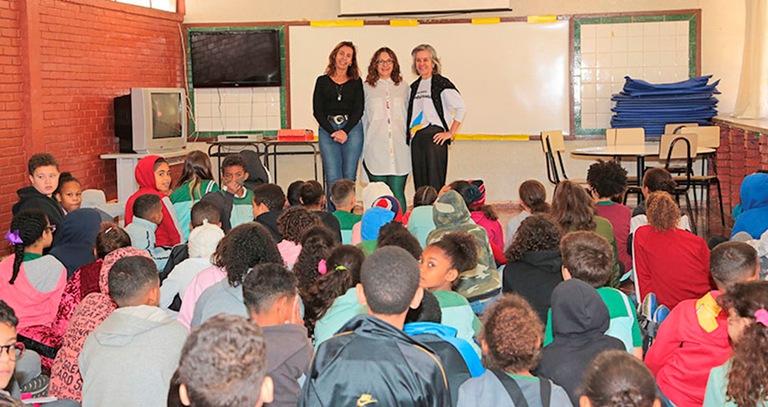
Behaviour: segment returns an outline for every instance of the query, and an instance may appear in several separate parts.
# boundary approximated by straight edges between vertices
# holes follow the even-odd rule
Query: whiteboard
[[[410,84],[417,76],[411,71],[412,59],[409,52],[419,43],[429,43],[435,47],[443,65],[442,73],[454,83],[464,98],[467,106],[467,114],[458,133],[469,135],[503,135],[536,134],[543,130],[558,129],[569,130],[569,32],[567,20],[550,23],[531,24],[524,22],[505,22],[487,25],[464,23],[423,24],[415,27],[397,27],[386,25],[376,25],[357,27],[327,27],[289,26],[289,48],[291,127],[317,129],[318,125],[312,115],[312,95],[316,77],[323,74],[331,50],[339,41],[350,40],[357,46],[361,76],[365,77],[371,56],[380,46],[388,46],[397,54],[405,81]]]

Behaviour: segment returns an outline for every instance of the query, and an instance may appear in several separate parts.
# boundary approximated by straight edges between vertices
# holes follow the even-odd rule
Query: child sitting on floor
[[[302,249],[301,241],[304,234],[310,227],[322,225],[320,218],[314,211],[311,211],[302,206],[287,208],[277,220],[278,231],[283,238],[277,245],[288,269],[292,270]]]
[[[407,225],[408,230],[417,238],[421,246],[425,246],[427,237],[431,231],[435,229],[433,217],[433,205],[437,197],[437,192],[433,186],[423,186],[415,191],[413,202],[413,209],[407,212],[403,217],[403,223]]]
[[[738,283],[729,288],[720,300],[728,314],[728,333],[733,344],[733,354],[726,363],[711,370],[704,400],[704,407],[765,406],[768,392],[768,377],[764,374],[768,361],[768,281]]]
[[[267,345],[268,375],[272,378],[275,388],[274,406],[292,406],[298,403],[301,387],[306,377],[313,354],[313,348],[308,339],[307,332],[300,314],[300,300],[298,294],[296,277],[282,265],[274,264],[263,264],[254,268],[253,272],[248,274],[243,283],[243,300],[252,321],[261,326]]]
[[[222,184],[223,182],[222,190],[211,192],[203,196],[202,201],[206,201],[214,203],[220,211],[220,217],[222,224],[222,229],[226,232],[239,225],[253,220],[253,193],[243,185],[250,175],[245,168],[246,164],[242,156],[238,153],[234,153],[226,156],[221,164]]]
[[[177,365],[182,347],[187,336],[187,331],[182,325],[169,317],[158,307],[159,295],[159,279],[153,262],[145,257],[136,256],[119,259],[109,272],[109,291],[118,308],[97,327],[93,331],[85,341],[79,360],[83,379],[82,396],[82,407],[112,405],[165,406],[172,375]],[[119,375],[113,370],[119,365]]]
[[[348,320],[357,315],[365,313],[365,307],[359,304],[354,287],[360,282],[360,269],[365,257],[359,248],[349,245],[343,245],[335,248],[321,266],[319,272],[323,272],[310,290],[305,300],[305,324],[310,336],[314,336],[315,349],[324,341],[333,336]]]
[[[454,291],[460,282],[459,277],[460,271],[474,269],[477,261],[477,248],[474,238],[466,232],[453,232],[443,235],[440,240],[431,244],[424,249],[420,262],[420,269],[421,275],[420,286],[432,292],[439,301],[442,314],[441,323],[457,329],[457,337],[468,341],[479,355],[481,351],[474,341],[474,337],[480,332],[481,326],[479,319],[475,315],[466,298]]]
[[[172,181],[169,163],[163,158],[156,155],[150,155],[140,159],[134,172],[136,181],[140,188],[127,200],[125,208],[125,223],[126,227],[132,222],[134,217],[133,208],[135,200],[142,195],[151,194],[156,195],[162,200],[162,221],[157,227],[155,234],[156,246],[169,248],[180,243],[182,234],[180,225],[173,205],[169,197]]]
[[[541,323],[535,313],[523,298],[514,294],[506,294],[486,310],[481,340],[484,357],[483,362],[488,369],[481,377],[470,379],[460,387],[458,398],[458,406],[518,406],[519,400],[533,406],[572,406],[568,396],[563,388],[547,379],[533,375],[530,370],[537,364],[541,346]]]
[[[735,284],[757,279],[759,264],[756,251],[746,243],[736,242],[727,242],[719,245],[712,250],[710,257],[710,271],[718,288],[699,298],[681,301],[671,312],[660,326],[657,336],[646,354],[645,363],[656,378],[659,387],[666,397],[678,407],[700,406],[704,399],[707,380],[710,370],[726,362],[731,353],[731,346],[728,340],[729,321],[728,312],[719,305],[719,296]]]
[[[126,226],[125,230],[129,235],[131,239],[131,245],[136,248],[147,251],[155,262],[158,272],[164,269],[165,265],[170,254],[171,250],[163,247],[157,246],[155,239],[155,232],[158,227],[163,221],[163,213],[161,200],[157,195],[151,194],[146,194],[136,198],[133,205],[134,218],[132,223]]]
[[[330,194],[330,198],[336,209],[333,214],[338,220],[340,225],[342,236],[342,244],[350,244],[352,235],[352,227],[358,222],[362,221],[362,215],[353,212],[356,205],[355,182],[347,179],[342,179],[335,182],[331,187]]]
[[[59,169],[57,161],[51,154],[45,153],[37,153],[30,158],[27,164],[29,178],[31,185],[20,189],[17,192],[19,198],[18,202],[13,205],[12,212],[14,216],[23,210],[28,209],[36,209],[42,211],[50,222],[54,227],[59,225],[64,217],[64,213],[56,200],[52,195],[58,187],[59,179]]]
[[[263,184],[256,187],[253,191],[253,209],[254,221],[263,225],[271,232],[274,239],[278,243],[283,240],[283,236],[280,234],[277,221],[282,214],[286,204],[286,197],[281,187],[275,184]]]
[[[526,218],[534,214],[545,214],[549,212],[551,206],[546,201],[546,190],[543,184],[536,180],[527,180],[522,183],[518,189],[518,193],[522,210],[518,215],[510,219],[506,228],[505,247],[505,251],[508,249],[514,239],[518,229]]]
[[[179,180],[179,185],[170,195],[170,199],[177,214],[182,231],[182,241],[185,242],[189,239],[191,216],[191,210],[194,204],[200,200],[203,196],[210,192],[219,190],[218,184],[213,180],[212,167],[210,159],[203,151],[191,151],[187,156],[185,160],[181,176]]]
[[[178,310],[181,303],[180,295],[183,295],[193,278],[200,272],[212,266],[212,256],[215,252],[219,242],[224,237],[224,233],[219,226],[205,222],[204,224],[193,229],[189,235],[188,251],[189,257],[176,266],[162,283],[161,288],[160,307],[164,309],[169,309],[174,302],[177,302],[176,310]]]
[[[635,355],[638,359],[642,359],[643,354],[642,345],[642,338],[635,309],[630,299],[619,290],[607,286],[612,274],[613,252],[607,240],[593,232],[571,232],[561,240],[560,249],[562,256],[562,276],[564,280],[577,279],[590,284],[597,292],[609,311],[610,323],[609,328],[606,334],[622,341],[627,351]],[[551,344],[552,338],[551,311],[548,315],[544,346]]]

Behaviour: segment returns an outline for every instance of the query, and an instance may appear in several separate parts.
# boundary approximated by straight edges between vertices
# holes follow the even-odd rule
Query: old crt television
[[[279,31],[271,29],[262,29],[258,30],[212,31],[190,32],[190,46],[193,88],[230,87],[273,87],[282,85]]]
[[[119,138],[120,152],[146,154],[180,150],[186,145],[187,137],[187,119],[185,105],[186,101],[185,90],[180,88],[131,88],[131,94],[114,98],[115,135]]]

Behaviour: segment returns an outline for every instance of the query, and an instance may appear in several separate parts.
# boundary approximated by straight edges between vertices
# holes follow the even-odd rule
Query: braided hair
[[[19,238],[11,242],[13,247],[14,256],[13,271],[9,284],[13,285],[17,277],[24,258],[25,248],[37,242],[43,235],[48,224],[48,220],[46,216],[42,211],[35,209],[29,209],[20,212],[14,216],[11,222],[9,234],[10,241],[10,235],[14,235],[12,239]]]

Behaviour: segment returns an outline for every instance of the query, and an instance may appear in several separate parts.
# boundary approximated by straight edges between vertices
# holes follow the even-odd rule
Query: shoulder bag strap
[[[505,373],[495,369],[490,369],[491,372],[497,377],[509,394],[513,402],[515,407],[528,407],[528,404],[522,391],[516,381]]]
[[[542,405],[542,407],[550,407],[551,389],[551,382],[547,379],[542,377],[538,377],[540,384],[540,394]]]

